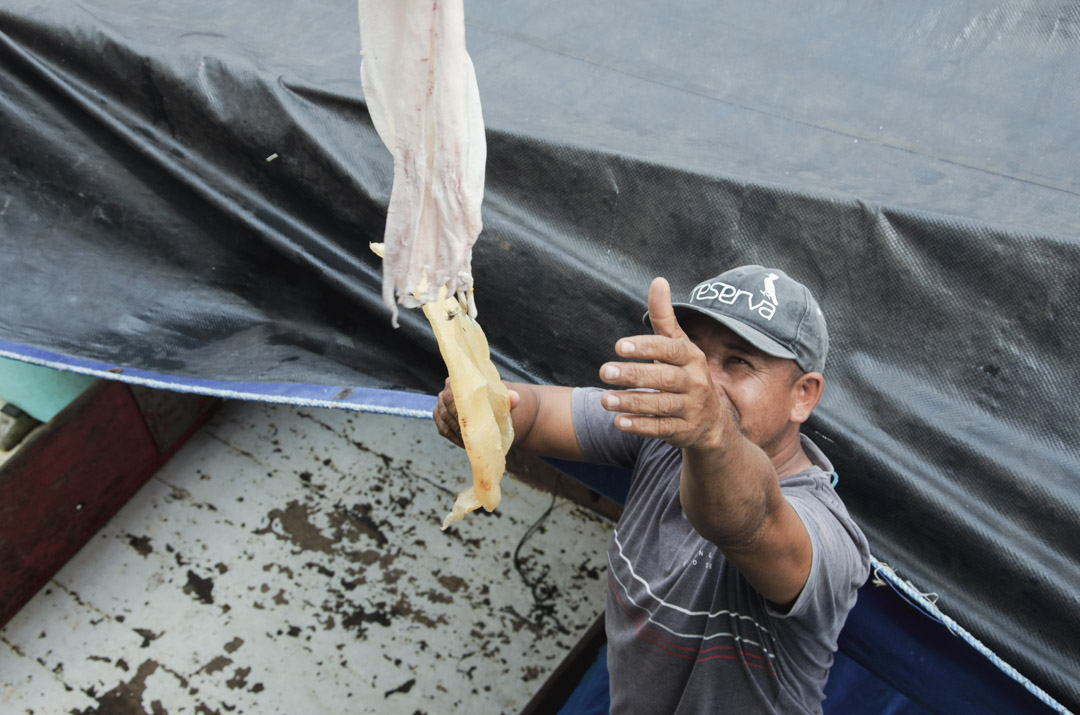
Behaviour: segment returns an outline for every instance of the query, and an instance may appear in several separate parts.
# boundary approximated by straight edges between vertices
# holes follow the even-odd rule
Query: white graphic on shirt
[[[704,616],[709,619],[725,616],[737,618],[750,623],[762,633],[769,633],[768,629],[749,616],[725,609],[714,612],[702,611],[692,611],[676,604],[670,603],[654,594],[648,582],[635,572],[631,562],[624,553],[616,531],[613,536],[613,540],[630,576],[642,585],[647,593],[657,603],[656,607],[652,609],[636,600],[627,586],[618,576],[618,571],[609,559],[609,574],[618,585],[628,601],[648,615],[645,621],[675,636],[695,640],[708,641],[718,638],[730,638],[738,643],[760,648],[769,660],[774,660],[776,656],[770,652],[765,645],[730,632],[718,632],[706,635],[701,633],[684,633],[676,631],[660,622],[657,618],[663,608],[671,609],[689,616]]]
[[[696,567],[700,567],[710,571],[713,567],[713,558],[716,552],[715,549],[707,552],[699,548],[694,556],[689,556],[685,559],[683,564],[684,568]]]
[[[774,273],[769,273],[764,279],[764,289],[760,292],[775,305],[778,305],[778,299],[775,290],[775,282],[779,276]]]

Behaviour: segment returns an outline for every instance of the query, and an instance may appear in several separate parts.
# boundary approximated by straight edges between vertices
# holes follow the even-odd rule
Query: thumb
[[[665,278],[657,277],[652,282],[650,286],[648,301],[649,318],[654,334],[671,338],[684,338],[685,334],[677,321],[672,305],[670,285]]]

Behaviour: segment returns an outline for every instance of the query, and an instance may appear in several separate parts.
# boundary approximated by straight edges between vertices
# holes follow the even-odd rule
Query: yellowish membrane
[[[505,456],[513,442],[513,430],[508,392],[491,360],[488,342],[477,321],[469,316],[467,307],[455,298],[448,298],[445,286],[440,289],[437,299],[424,305],[423,310],[434,332],[447,369],[458,413],[460,429],[472,470],[473,484],[460,492],[452,509],[444,519],[442,530],[481,506],[490,512],[502,501],[500,483],[505,470]],[[371,250],[381,258],[384,252],[384,243],[369,243]],[[426,274],[416,292],[422,292],[427,286]]]
[[[491,360],[487,340],[478,323],[468,315],[467,308],[454,298],[447,298],[443,287],[437,300],[424,304],[423,310],[436,336],[448,373],[458,413],[462,438],[471,464],[473,484],[460,493],[450,513],[445,517],[442,528],[447,528],[453,522],[462,520],[465,514],[480,507],[491,512],[501,501],[500,481],[505,471],[505,456],[513,441],[513,433],[508,392]]]

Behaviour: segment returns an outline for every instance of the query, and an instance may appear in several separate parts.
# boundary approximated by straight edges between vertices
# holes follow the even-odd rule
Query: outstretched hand
[[[670,287],[666,279],[657,277],[650,284],[648,305],[653,334],[622,338],[615,344],[616,354],[623,358],[653,362],[607,362],[600,368],[600,377],[605,383],[628,390],[604,392],[602,403],[608,410],[619,413],[615,418],[615,426],[624,432],[663,439],[677,448],[719,446],[724,435],[723,407],[720,396],[713,384],[705,355],[687,336],[678,322],[672,306]]]

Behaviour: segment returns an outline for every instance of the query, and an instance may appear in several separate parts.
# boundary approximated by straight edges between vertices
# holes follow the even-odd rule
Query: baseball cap
[[[672,302],[677,319],[688,314],[705,315],[723,324],[756,348],[767,354],[793,360],[806,372],[822,372],[829,343],[824,315],[808,288],[791,278],[783,270],[753,265],[731,269],[694,287],[686,302]],[[649,325],[648,313],[642,319]]]

